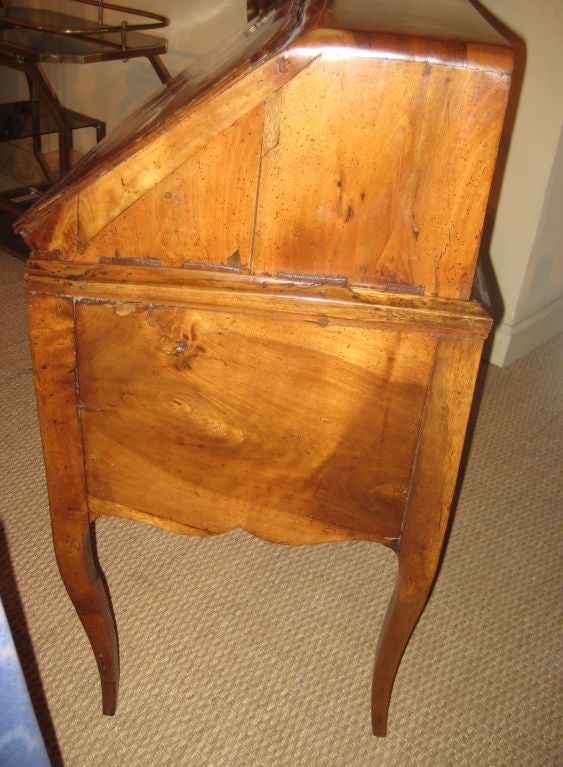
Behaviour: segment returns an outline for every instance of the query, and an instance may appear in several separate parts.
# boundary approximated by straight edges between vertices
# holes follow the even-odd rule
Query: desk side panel
[[[351,283],[373,285],[398,284],[417,288],[426,295],[469,299],[510,79],[502,73],[417,61],[395,61],[390,53],[379,58],[372,52],[332,50],[319,46],[320,58],[281,89],[276,143],[271,146],[264,141],[252,269],[257,273],[287,272],[346,276]]]
[[[240,527],[253,534],[281,543],[308,543],[363,538],[396,546],[401,530],[424,403],[437,341],[431,336],[345,326],[326,326],[276,316],[269,318],[212,311],[82,301],[77,304],[80,407],[85,443],[87,483],[93,512],[135,517],[179,532],[217,533]]]
[[[508,77],[502,73],[414,60],[401,60],[358,48],[343,55],[323,45],[289,52],[289,64],[297,74],[216,136],[204,141],[194,154],[180,163],[178,159],[192,139],[189,119],[184,130],[167,138],[167,155],[174,168],[170,174],[162,174],[162,155],[143,156],[104,190],[87,190],[80,196],[78,262],[114,259],[157,262],[164,266],[197,265],[235,267],[257,275],[297,274],[345,277],[352,285],[401,286],[432,296],[469,299],[508,89]],[[129,189],[136,190],[130,206],[122,201]],[[140,177],[152,179],[142,194]]]
[[[250,266],[264,115],[264,105],[260,104],[206,144],[202,148],[108,224],[81,249],[78,260],[93,261],[124,260],[159,262],[163,266],[181,266],[191,264]]]

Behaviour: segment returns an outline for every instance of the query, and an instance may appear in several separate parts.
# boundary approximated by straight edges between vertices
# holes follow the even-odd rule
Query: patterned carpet
[[[387,739],[372,738],[369,725],[369,691],[375,643],[395,577],[394,554],[370,543],[344,543],[313,547],[277,547],[239,532],[207,539],[181,537],[131,522],[104,519],[98,523],[98,551],[109,582],[120,635],[122,674],[118,712],[112,719],[102,716],[97,672],[90,648],[58,575],[50,539],[46,495],[29,360],[20,262],[0,254],[2,331],[0,385],[2,596],[53,764],[69,767],[366,767],[487,767],[555,767],[562,764],[561,735],[561,535],[563,428],[563,334],[506,369],[484,368],[466,469],[449,544],[437,585],[406,653],[396,682]]]

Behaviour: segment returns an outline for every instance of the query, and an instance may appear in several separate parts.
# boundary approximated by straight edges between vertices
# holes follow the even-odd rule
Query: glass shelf
[[[29,59],[42,62],[90,63],[131,58],[157,56],[167,52],[167,39],[127,29],[125,35],[120,31],[100,32],[97,22],[50,11],[19,7],[0,9],[0,50],[7,55],[22,55]],[[17,26],[10,23],[23,20],[38,27],[36,28]],[[43,26],[50,28],[58,28],[58,32],[44,31]],[[66,30],[81,29],[80,33],[63,32]]]

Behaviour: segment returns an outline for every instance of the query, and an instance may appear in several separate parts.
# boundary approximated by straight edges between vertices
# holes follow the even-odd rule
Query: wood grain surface
[[[28,264],[26,279],[28,290],[82,298],[87,297],[121,303],[135,302],[182,307],[221,310],[243,314],[270,316],[277,314],[303,319],[321,326],[346,324],[464,336],[486,338],[491,326],[491,320],[476,302],[460,301],[363,288],[353,288],[324,281],[319,277],[306,280],[286,278],[270,279],[237,273],[194,269],[172,269],[110,264],[91,266],[32,260]]]
[[[162,265],[179,266],[191,262],[211,265],[216,264],[250,267],[253,225],[256,203],[256,187],[259,168],[264,109],[259,105],[203,147],[131,206],[94,236],[81,254],[80,259],[95,260],[101,258],[158,259]]]
[[[352,284],[418,286],[425,294],[465,299],[469,298],[481,231],[503,115],[506,86],[501,74],[429,65],[425,62],[406,62],[347,55],[344,67],[341,55],[332,60],[329,49],[281,90],[279,141],[262,159],[255,244],[251,269],[257,273],[297,273],[346,275]]]
[[[242,527],[249,532],[280,543],[309,543],[359,537],[396,545],[401,528],[422,409],[436,345],[434,338],[347,327],[322,327],[302,322],[135,305],[112,305],[80,301],[77,306],[77,333],[81,352],[79,366],[80,410],[85,442],[87,483],[91,496],[157,516],[154,522],[166,528],[166,519],[209,533]]]
[[[79,422],[76,383],[76,349],[74,331],[74,308],[72,299],[51,296],[29,295],[28,300],[28,315],[37,404],[45,462],[54,547],[60,573],[68,593],[83,624],[94,652],[100,675],[104,713],[113,714],[116,708],[119,673],[117,636],[106,587],[93,547],[86,493],[81,426]]]
[[[264,275],[290,274],[343,276],[356,285],[407,287],[428,295],[468,299],[470,292],[507,93],[506,77],[500,73],[366,56],[358,48],[332,59],[331,49],[310,47],[288,57],[282,72],[265,69],[258,89],[255,75],[237,85],[239,95],[229,91],[215,100],[208,110],[196,112],[155,141],[153,145],[100,177],[60,212],[61,219],[43,247],[60,249],[66,259],[90,262],[113,260],[157,260],[161,266],[218,265]],[[246,112],[261,91],[267,98]]]
[[[404,287],[427,295],[469,299],[508,92],[511,59],[508,47],[446,39],[425,40],[415,35],[378,32],[375,12],[364,19],[363,32],[335,28],[336,19],[349,26],[343,3],[322,10],[310,3],[284,47],[274,52],[266,46],[260,57],[217,84],[211,77],[197,95],[178,79],[147,110],[142,141],[137,134],[140,117],[131,118],[131,142],[116,155],[98,150],[98,166],[90,156],[65,188],[37,206],[33,220],[26,216],[19,225],[33,247],[52,258],[83,263],[113,260],[158,262],[159,266],[216,265],[262,275],[294,274],[345,277],[353,285]]]

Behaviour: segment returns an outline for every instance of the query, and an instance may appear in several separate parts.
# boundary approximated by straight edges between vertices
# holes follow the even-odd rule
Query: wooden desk
[[[20,229],[35,252],[27,271],[30,330],[56,553],[63,579],[92,644],[102,679],[104,713],[115,711],[118,677],[115,629],[91,540],[92,523],[102,514],[135,519],[185,534],[215,534],[238,527],[276,543],[296,544],[358,539],[380,542],[398,553],[398,577],[377,650],[373,688],[373,731],[386,733],[388,704],[398,664],[433,583],[446,529],[482,345],[491,323],[482,310],[469,300],[484,213],[507,99],[511,55],[503,40],[463,0],[419,0],[406,18],[392,2],[335,2],[276,3],[209,58],[180,76],[92,152],[51,195],[20,221]]]

